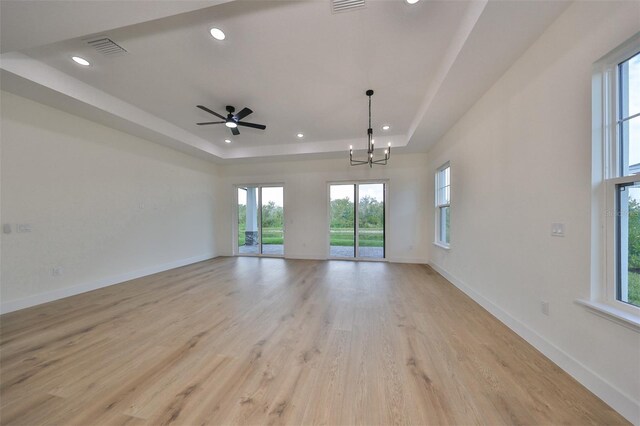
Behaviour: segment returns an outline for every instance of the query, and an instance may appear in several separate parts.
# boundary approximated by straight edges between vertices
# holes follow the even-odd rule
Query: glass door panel
[[[241,254],[260,254],[258,219],[258,187],[253,187],[238,187],[237,191],[238,201],[238,236],[238,252]]]
[[[367,258],[384,258],[385,222],[385,197],[384,184],[380,183],[373,184],[358,184],[358,257]]]
[[[262,187],[261,190],[261,232],[262,254],[269,255],[284,255],[284,230],[283,187]]]
[[[354,203],[355,197],[355,185],[351,184],[347,185],[330,185],[330,257],[347,257],[351,258],[355,257],[355,207]]]

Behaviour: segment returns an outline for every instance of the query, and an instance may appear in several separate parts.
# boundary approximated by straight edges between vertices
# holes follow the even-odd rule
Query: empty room
[[[122,0],[0,0],[0,425],[396,425],[640,425],[640,2],[636,0]]]

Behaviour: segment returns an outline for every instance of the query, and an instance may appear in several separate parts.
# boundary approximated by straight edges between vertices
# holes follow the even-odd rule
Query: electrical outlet
[[[551,228],[551,236],[560,237],[564,237],[565,235],[565,225],[562,223],[552,223]]]
[[[549,312],[550,305],[548,301],[541,301],[541,312],[545,315],[549,316],[550,313]]]

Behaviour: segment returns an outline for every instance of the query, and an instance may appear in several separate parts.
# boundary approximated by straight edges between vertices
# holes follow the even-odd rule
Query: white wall
[[[223,200],[228,200],[229,207],[219,229],[221,253],[231,254],[233,237],[230,230],[235,219],[232,206],[235,201],[234,185],[250,183],[285,183],[285,219],[286,223],[285,256],[291,258],[302,258],[325,259],[328,255],[328,206],[327,183],[336,181],[388,179],[389,215],[387,219],[387,257],[393,261],[426,263],[428,246],[425,211],[430,206],[426,194],[427,177],[425,167],[426,158],[425,154],[405,155],[394,155],[387,166],[351,167],[348,162],[348,151],[339,159],[230,164],[223,166],[224,183],[222,188]]]
[[[451,161],[452,200],[450,252],[434,246],[430,255],[430,262],[454,282],[630,420],[640,423],[640,337],[638,333],[590,313],[573,302],[579,298],[588,299],[590,294],[591,120],[591,64],[640,30],[640,2],[575,2],[481,99],[428,153],[429,193],[433,198],[433,174],[444,161]],[[550,237],[552,222],[566,223],[566,238]],[[550,301],[550,317],[541,314],[541,300]],[[429,209],[429,223],[434,224],[434,210]],[[433,240],[433,225],[427,227]]]
[[[75,293],[215,256],[215,230],[218,176],[215,165],[17,96],[2,91],[1,96],[2,117],[1,126],[2,153],[1,164],[2,223],[12,224],[12,233],[2,235],[0,295],[4,312],[70,295]],[[16,224],[30,224],[31,233],[16,233]],[[52,268],[62,267],[62,275],[53,276]]]

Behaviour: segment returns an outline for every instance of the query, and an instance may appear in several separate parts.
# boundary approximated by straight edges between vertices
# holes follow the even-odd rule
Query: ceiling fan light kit
[[[374,164],[379,165],[386,165],[390,157],[391,149],[391,144],[389,141],[387,148],[383,151],[384,157],[375,160],[375,151],[374,146],[373,131],[371,123],[371,98],[374,94],[374,90],[368,89],[365,94],[368,96],[369,114],[369,126],[367,130],[367,156],[366,160],[353,160],[353,146],[350,146],[349,153],[350,166],[365,165],[369,165],[371,168]]]

